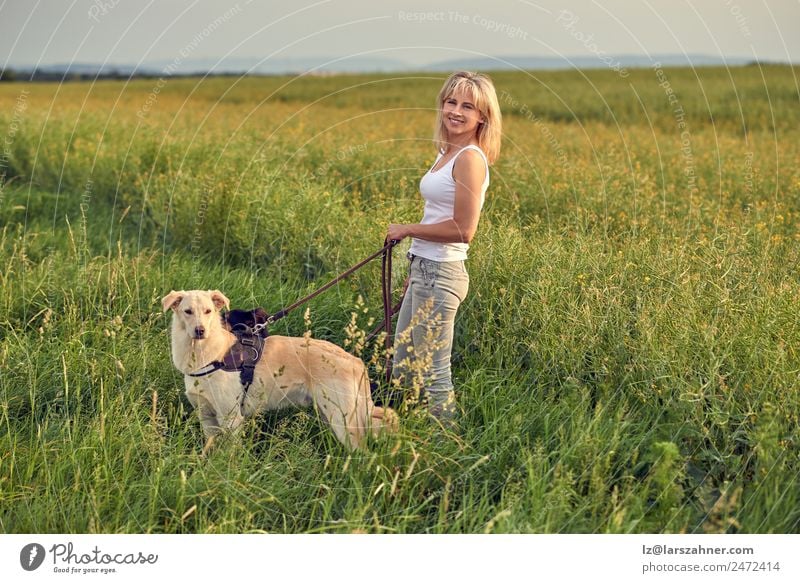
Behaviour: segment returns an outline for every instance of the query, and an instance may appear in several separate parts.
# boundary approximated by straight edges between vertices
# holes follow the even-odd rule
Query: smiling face
[[[230,303],[227,297],[217,290],[211,291],[195,290],[191,291],[173,291],[162,299],[162,305],[164,312],[170,309],[174,312],[174,320],[180,329],[184,330],[191,340],[202,340],[207,338],[210,331],[216,326],[220,326],[219,310],[223,307],[228,307]]]
[[[476,136],[479,126],[486,120],[479,110],[471,93],[462,89],[455,91],[444,99],[442,106],[442,122],[450,141],[458,140],[458,138],[471,138]]]

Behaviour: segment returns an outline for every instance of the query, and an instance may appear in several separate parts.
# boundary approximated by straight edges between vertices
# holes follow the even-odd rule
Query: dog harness
[[[222,359],[210,362],[204,367],[209,369],[194,373],[186,373],[192,377],[201,377],[209,375],[219,370],[230,372],[239,372],[243,389],[240,406],[243,410],[248,391],[254,380],[254,370],[262,355],[264,344],[269,334],[265,322],[259,322],[260,318],[257,310],[252,311],[234,310],[226,314],[225,320],[231,325],[231,332],[236,336],[236,341]]]

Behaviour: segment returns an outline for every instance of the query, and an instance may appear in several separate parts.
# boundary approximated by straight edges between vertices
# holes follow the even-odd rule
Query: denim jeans
[[[393,369],[393,376],[400,380],[401,386],[408,387],[414,384],[414,378],[421,385],[420,389],[427,393],[429,406],[432,413],[437,414],[437,408],[455,403],[451,373],[451,357],[456,313],[469,288],[469,277],[463,261],[440,262],[413,256],[409,268],[409,282],[399,314],[395,336],[395,351]]]

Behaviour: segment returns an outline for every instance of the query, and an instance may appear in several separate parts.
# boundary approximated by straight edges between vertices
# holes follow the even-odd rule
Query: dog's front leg
[[[220,425],[217,412],[212,403],[207,400],[203,395],[192,395],[194,398],[189,399],[196,408],[203,432],[207,439],[206,443],[203,450],[204,455],[211,447],[215,437],[224,431]]]
[[[203,431],[206,437],[206,441],[203,447],[201,455],[205,457],[212,448],[216,438],[223,430],[219,425],[217,415],[208,403],[203,403],[198,409],[198,413]]]
[[[232,388],[224,385],[208,384],[199,387],[193,386],[187,392],[190,401],[196,408],[205,435],[207,439],[203,449],[203,455],[207,454],[213,446],[217,436],[235,434],[244,421],[237,392],[238,386],[238,378],[236,383]]]
[[[245,418],[241,413],[238,403],[235,408],[231,410],[228,414],[223,417],[221,427],[227,432],[232,433],[236,433],[243,423]]]
[[[208,399],[207,392],[197,386],[200,384],[195,380],[190,382],[187,378],[187,386],[186,395],[191,405],[197,412],[204,434],[209,438],[222,432],[217,415],[217,411],[212,402]]]
[[[216,417],[219,425],[219,429],[227,433],[233,433],[242,425],[244,418],[242,411],[240,399],[240,388],[238,382],[231,387],[222,387],[208,395],[210,401],[212,402],[217,413]]]

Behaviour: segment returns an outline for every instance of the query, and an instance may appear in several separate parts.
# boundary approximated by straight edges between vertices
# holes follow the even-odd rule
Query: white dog
[[[261,357],[255,366],[252,385],[245,391],[239,373],[208,367],[212,363],[222,361],[237,342],[237,337],[225,327],[219,311],[231,303],[220,291],[189,291],[172,291],[162,299],[163,311],[173,310],[171,338],[173,364],[184,375],[187,398],[198,411],[203,429],[208,439],[204,452],[211,446],[215,435],[238,428],[245,418],[263,410],[279,409],[291,405],[303,407],[314,405],[321,418],[329,425],[338,439],[349,449],[362,447],[367,433],[377,434],[383,429],[396,430],[398,418],[392,409],[375,406],[371,397],[367,371],[363,361],[330,342],[302,337],[268,336],[265,341]]]

